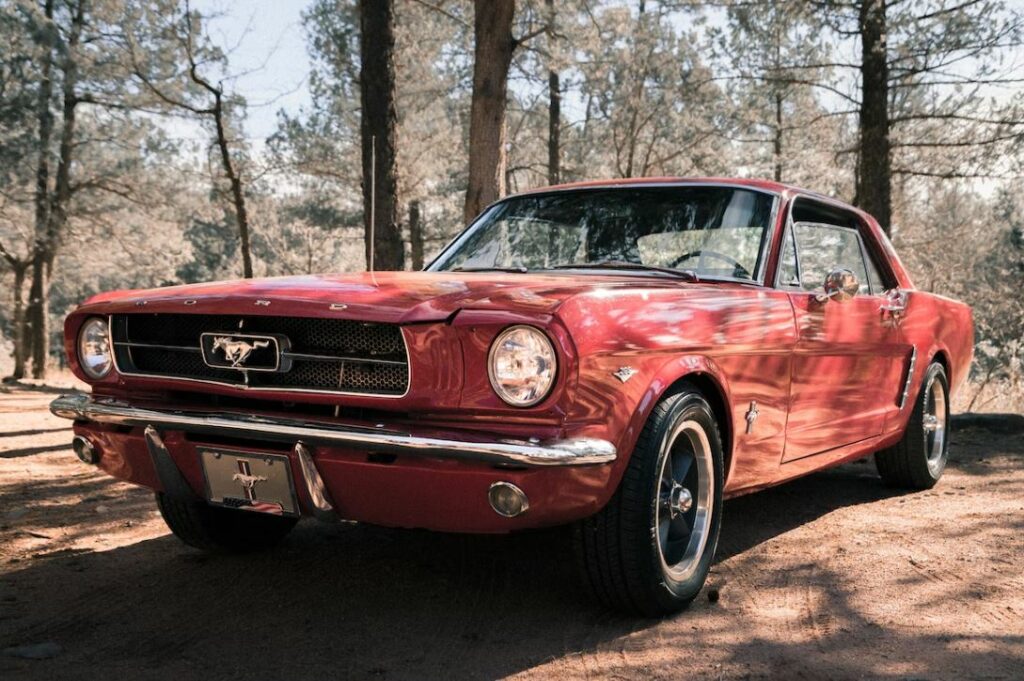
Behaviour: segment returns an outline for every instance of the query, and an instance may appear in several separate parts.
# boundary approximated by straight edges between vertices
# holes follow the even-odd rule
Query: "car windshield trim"
[[[660,274],[693,281],[700,281],[697,273],[688,269],[678,269],[617,260],[608,260],[604,261],[572,263],[556,265],[546,268],[539,268],[535,271],[569,270],[574,269],[616,269]]]
[[[515,273],[528,273],[530,270],[524,266],[486,266],[482,267],[456,267],[446,271],[452,272],[469,273],[494,272]]]
[[[721,274],[703,273],[698,274],[700,281],[747,284],[765,287],[768,279],[768,263],[771,259],[771,252],[779,227],[779,216],[783,195],[780,191],[752,184],[724,181],[666,181],[662,182],[596,184],[591,186],[570,186],[529,191],[505,197],[489,205],[464,229],[452,238],[423,270],[429,272],[456,271],[443,269],[443,265],[451,259],[453,255],[495,212],[511,202],[522,199],[569,193],[593,193],[626,190],[680,188],[722,188],[746,191],[767,196],[771,199],[771,206],[752,274],[750,278],[736,277]],[[554,269],[528,268],[528,272],[555,271]],[[642,270],[630,270],[642,274]],[[595,270],[599,268],[578,268]]]

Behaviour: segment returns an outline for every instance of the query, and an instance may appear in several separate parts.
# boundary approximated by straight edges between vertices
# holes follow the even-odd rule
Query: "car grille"
[[[396,396],[406,394],[409,381],[408,357],[401,329],[396,325],[332,319],[259,316],[183,314],[125,314],[112,317],[112,338],[118,367],[122,374],[207,381],[258,390],[294,390]],[[210,366],[204,359],[200,338],[205,333],[232,335],[267,335],[288,340],[281,349],[282,371],[241,370]]]

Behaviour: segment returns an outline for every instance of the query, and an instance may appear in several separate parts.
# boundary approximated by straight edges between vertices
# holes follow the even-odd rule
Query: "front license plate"
[[[208,501],[212,504],[234,508],[277,515],[296,516],[298,512],[288,456],[276,454],[253,454],[219,450],[201,449],[200,456],[205,476]]]

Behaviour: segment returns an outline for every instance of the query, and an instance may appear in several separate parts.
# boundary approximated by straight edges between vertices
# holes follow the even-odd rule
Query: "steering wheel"
[[[742,264],[730,256],[716,251],[706,250],[696,250],[681,255],[671,262],[668,266],[676,269],[681,263],[688,259],[696,257],[708,257],[722,261],[733,266],[734,274],[737,278],[745,277],[751,278],[750,274]]]

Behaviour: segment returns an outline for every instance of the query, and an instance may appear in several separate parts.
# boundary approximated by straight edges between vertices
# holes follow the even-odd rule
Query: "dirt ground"
[[[564,531],[551,531],[507,537],[466,537],[304,521],[274,553],[252,556],[206,556],[169,537],[147,492],[115,481],[77,462],[70,450],[67,424],[45,412],[53,393],[5,387],[0,395],[0,678],[264,679],[275,678],[805,678],[1024,679],[1024,434],[970,428],[954,433],[951,463],[941,483],[931,492],[903,494],[882,488],[871,465],[854,464],[726,503],[722,539],[709,585],[721,593],[717,604],[702,595],[686,613],[657,622],[608,614],[580,595]]]

